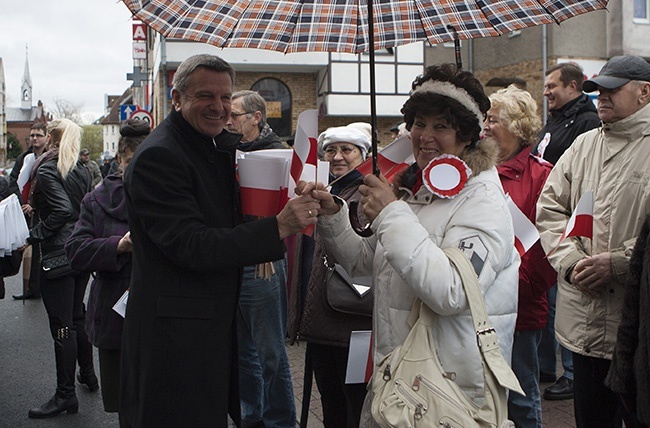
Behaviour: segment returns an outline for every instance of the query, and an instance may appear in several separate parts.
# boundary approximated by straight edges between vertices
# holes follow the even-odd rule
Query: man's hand
[[[130,231],[128,231],[120,240],[117,247],[117,254],[125,253],[128,252],[132,252],[132,241],[130,235]]]
[[[377,177],[370,174],[364,177],[364,183],[359,187],[359,191],[363,196],[360,201],[362,204],[364,209],[364,213],[370,222],[372,222],[386,206],[392,202],[396,201],[396,197],[391,186],[387,180],[383,175]]]
[[[306,227],[316,223],[319,212],[320,205],[319,201],[315,199],[308,194],[305,194],[290,200],[280,213],[277,216],[278,228],[281,239],[299,232]]]
[[[308,183],[301,181],[297,184],[296,193],[299,195],[309,195],[320,203],[319,215],[333,215],[339,212],[340,206],[334,201],[334,197],[326,190],[326,186],[321,183]]]
[[[593,298],[600,297],[604,289],[614,278],[611,267],[611,253],[608,252],[584,258],[576,264],[571,275],[571,283],[579,290]]]

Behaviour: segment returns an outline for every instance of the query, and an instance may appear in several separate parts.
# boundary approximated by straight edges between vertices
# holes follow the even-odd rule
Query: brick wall
[[[495,77],[516,78],[522,79],[527,83],[524,89],[531,93],[532,97],[537,101],[538,107],[538,112],[542,117],[543,98],[542,59],[526,61],[520,63],[506,66],[477,71],[474,74],[484,86],[490,79]],[[491,87],[486,86],[485,89],[487,94],[489,95],[503,88],[499,87]],[[555,64],[555,59],[549,60],[549,66]]]

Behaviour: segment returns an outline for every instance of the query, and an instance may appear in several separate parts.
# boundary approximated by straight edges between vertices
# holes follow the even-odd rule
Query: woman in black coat
[[[86,321],[86,331],[90,341],[99,351],[100,373],[104,408],[106,412],[117,412],[119,407],[119,388],[121,345],[124,318],[112,309],[115,304],[129,287],[132,265],[131,255],[132,245],[127,218],[125,195],[123,183],[123,172],[133,156],[138,146],[151,130],[148,123],[138,119],[129,119],[121,126],[117,157],[120,167],[118,173],[107,176],[102,183],[83,199],[80,216],[71,235],[66,243],[65,248],[73,268],[80,271],[96,272],[89,294]]]
[[[49,143],[48,151],[39,158],[33,169],[31,191],[29,203],[39,221],[30,231],[27,244],[40,243],[42,258],[55,251],[62,250],[78,218],[81,200],[90,189],[90,173],[78,160],[81,132],[79,126],[67,119],[57,119],[48,124]],[[43,301],[48,314],[51,333],[54,341],[57,385],[55,395],[44,404],[29,411],[29,418],[47,418],[64,412],[73,413],[78,412],[78,402],[75,392],[75,373],[77,360],[80,366],[79,381],[93,391],[99,388],[93,365],[92,347],[85,332],[85,310],[83,302],[89,273],[76,273],[56,279],[49,279],[41,269],[40,281]]]
[[[646,220],[638,237],[631,257],[628,274],[626,281],[621,323],[619,325],[617,340],[612,362],[605,383],[615,392],[619,394],[627,410],[635,413],[639,423],[638,427],[647,427],[650,423],[650,373],[650,285],[649,281],[650,269],[650,215]]]

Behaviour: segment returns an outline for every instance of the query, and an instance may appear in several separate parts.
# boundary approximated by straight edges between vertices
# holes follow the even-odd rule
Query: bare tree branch
[[[81,110],[84,104],[75,104],[70,101],[58,98],[53,98],[54,107],[51,112],[55,118],[65,118],[70,120],[78,124],[83,124],[83,119]]]

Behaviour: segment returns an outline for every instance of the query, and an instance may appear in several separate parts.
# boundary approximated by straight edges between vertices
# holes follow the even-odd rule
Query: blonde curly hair
[[[500,90],[489,96],[491,104],[491,108],[498,111],[498,118],[502,125],[518,138],[523,145],[530,146],[537,142],[537,135],[540,130],[542,125],[541,120],[537,112],[537,105],[530,93],[515,86],[511,85],[506,88]]]

